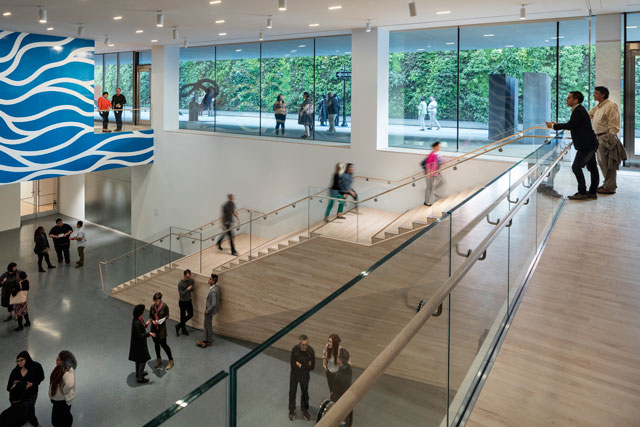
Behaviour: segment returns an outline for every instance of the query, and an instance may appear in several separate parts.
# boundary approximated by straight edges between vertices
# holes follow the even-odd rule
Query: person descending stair
[[[344,217],[342,214],[344,206],[344,196],[341,192],[341,179],[344,172],[344,167],[342,163],[337,163],[333,176],[332,180],[332,184],[329,191],[329,196],[331,197],[328,202],[324,217],[324,221],[327,222],[329,221],[329,216],[333,207],[334,199],[342,199],[338,202],[338,206],[337,217],[339,219],[343,219]]]
[[[436,188],[442,185],[442,178],[438,170],[440,168],[441,162],[440,158],[437,153],[440,149],[440,143],[438,140],[432,144],[432,151],[421,164],[425,172],[426,187],[424,205],[430,207],[437,198],[436,191],[435,193]]]
[[[231,248],[231,254],[236,257],[238,254],[235,249],[233,238],[232,226],[233,224],[233,219],[234,215],[239,225],[240,222],[237,211],[235,207],[233,194],[228,194],[228,198],[227,202],[223,205],[222,210],[223,229],[226,230],[220,236],[217,242],[218,249],[223,251],[222,242],[226,234],[228,235]]]

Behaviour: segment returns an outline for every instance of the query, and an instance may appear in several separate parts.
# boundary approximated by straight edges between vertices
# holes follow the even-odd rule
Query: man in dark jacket
[[[13,307],[10,303],[10,299],[11,293],[16,284],[17,283],[20,271],[17,268],[17,264],[13,262],[10,262],[7,268],[7,271],[0,276],[0,287],[2,288],[1,295],[1,306],[7,308],[9,313],[7,318],[4,319],[4,321],[9,321],[12,319],[12,315]]]
[[[556,130],[570,130],[574,146],[577,152],[572,167],[573,172],[578,182],[578,192],[568,198],[572,200],[576,200],[597,199],[597,190],[599,182],[599,176],[596,158],[595,154],[598,147],[598,140],[592,128],[591,121],[588,112],[581,104],[585,98],[580,91],[571,91],[566,100],[567,106],[571,107],[572,111],[569,122],[563,123],[546,122],[547,127]],[[591,176],[591,183],[588,193],[585,180],[582,169],[586,166]]]
[[[339,368],[335,375],[330,398],[333,402],[337,402],[348,389],[351,385],[352,379],[352,369],[349,363],[350,355],[346,349],[341,348],[338,355],[338,364]],[[351,426],[353,422],[353,411],[348,416],[346,425]]]
[[[0,414],[0,426],[7,427],[21,427],[26,425],[39,426],[38,420],[35,414],[35,410],[33,402],[25,398],[26,392],[26,386],[23,382],[18,382],[9,391],[11,406]]]
[[[121,89],[117,87],[115,94],[112,99],[112,105],[115,117],[116,123],[116,132],[121,131],[122,129],[122,118],[123,108],[126,103],[126,97],[121,94]]]
[[[305,335],[300,335],[298,345],[294,346],[291,352],[291,366],[289,396],[289,419],[293,421],[295,417],[296,397],[298,383],[300,384],[301,394],[301,407],[303,415],[306,420],[310,420],[308,387],[310,378],[310,372],[314,370],[315,366],[315,352],[308,342],[308,337]]]
[[[338,101],[337,96],[330,92],[328,94],[328,99],[326,105],[327,112],[328,116],[329,128],[329,132],[335,132],[336,118],[338,114],[339,110],[339,105]]]
[[[63,223],[62,219],[58,218],[56,221],[56,225],[50,231],[49,236],[53,239],[55,251],[57,255],[58,263],[62,263],[64,254],[65,264],[70,265],[70,254],[69,250],[70,246],[70,240],[69,236],[74,232],[70,225]]]

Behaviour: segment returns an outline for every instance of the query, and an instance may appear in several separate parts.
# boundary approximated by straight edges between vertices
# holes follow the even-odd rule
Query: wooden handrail
[[[316,426],[323,427],[333,427],[339,425],[362,399],[396,358],[431,317],[472,267],[478,259],[480,259],[491,244],[514,217],[520,209],[549,173],[569,150],[572,144],[571,142],[557,157],[555,161],[545,170],[521,199],[494,228],[446,282],[436,291],[422,308],[393,339],[371,363],[320,421]],[[525,175],[529,175],[536,170],[532,168]]]

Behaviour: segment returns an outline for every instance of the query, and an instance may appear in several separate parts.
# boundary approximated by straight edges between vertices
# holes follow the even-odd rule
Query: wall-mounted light
[[[409,4],[409,12],[411,17],[416,17],[417,15],[417,10],[416,5],[414,0],[412,0]]]
[[[157,27],[163,27],[164,25],[164,14],[161,12],[160,11],[157,15],[156,24]]]
[[[279,0],[279,5],[278,9],[281,11],[286,11],[287,9],[287,1],[285,0]]]
[[[39,23],[45,24],[46,22],[47,24],[47,10],[41,7],[40,7],[38,15],[39,17]]]
[[[272,16],[270,16],[272,15],[268,16],[267,21],[267,28],[270,29],[271,29],[273,25],[271,24],[273,23],[272,20]]]

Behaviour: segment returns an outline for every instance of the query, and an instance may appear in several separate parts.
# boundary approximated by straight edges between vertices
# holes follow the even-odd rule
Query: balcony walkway
[[[601,196],[597,201],[579,202],[567,201],[500,351],[466,426],[582,426],[640,426],[640,286],[638,261],[640,257],[640,228],[638,224],[640,209],[640,173],[624,172],[618,175],[618,194],[611,196]]]

